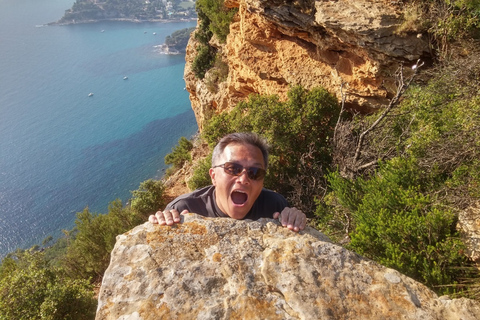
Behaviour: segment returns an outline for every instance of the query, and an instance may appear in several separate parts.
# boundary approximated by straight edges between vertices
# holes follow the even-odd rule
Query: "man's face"
[[[260,180],[253,180],[248,177],[245,169],[240,176],[234,176],[226,173],[222,167],[210,168],[209,173],[212,179],[212,183],[216,188],[216,204],[222,211],[232,218],[237,219],[241,219],[245,217],[258,197],[263,187],[263,178]],[[258,147],[248,144],[231,143],[225,148],[219,160],[215,165],[220,165],[226,162],[232,162],[247,167],[256,167],[265,169],[262,152]]]

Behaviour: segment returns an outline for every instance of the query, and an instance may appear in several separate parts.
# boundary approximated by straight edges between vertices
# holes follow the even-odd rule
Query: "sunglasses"
[[[248,167],[248,168],[236,163],[231,162],[227,162],[225,163],[220,165],[214,166],[211,168],[222,167],[224,170],[224,172],[230,175],[234,176],[238,176],[242,175],[243,171],[246,170],[248,178],[252,180],[260,180],[264,178],[266,174],[266,170],[256,167]]]

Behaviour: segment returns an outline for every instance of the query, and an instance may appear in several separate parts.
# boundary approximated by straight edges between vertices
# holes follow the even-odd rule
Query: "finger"
[[[177,209],[173,209],[171,210],[170,210],[172,217],[173,221],[172,219],[172,224],[175,223],[181,222],[180,221],[180,214]],[[168,225],[168,220],[167,223]]]
[[[289,219],[290,216],[292,212],[291,213],[291,208],[287,207],[282,210],[279,220],[283,227],[288,227]]]
[[[299,228],[300,230],[304,230],[306,226],[307,220],[306,216],[302,211],[302,215],[301,226]]]
[[[159,225],[165,225],[166,223],[165,217],[164,216],[164,212],[162,211],[157,211],[155,215],[156,218]]]
[[[279,212],[275,212],[273,215],[273,219],[279,219],[277,218],[281,215],[280,214]]]
[[[170,226],[174,224],[174,219],[173,212],[176,211],[178,216],[178,211],[175,209],[171,209],[173,210],[165,210],[163,211],[163,215],[166,225]]]
[[[289,212],[287,223],[287,228],[290,230],[294,230],[296,219],[297,221],[298,211],[296,208],[291,208],[291,209]]]
[[[298,210],[298,215],[297,215],[294,227],[294,231],[299,231],[304,229],[306,225],[306,216],[302,211]]]
[[[154,216],[156,215],[150,215],[148,219],[150,223],[154,224],[158,224],[158,221],[156,217]]]

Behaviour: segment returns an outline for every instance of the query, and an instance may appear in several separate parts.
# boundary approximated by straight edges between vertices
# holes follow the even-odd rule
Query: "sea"
[[[117,199],[126,203],[142,181],[161,178],[166,167],[163,160],[182,136],[191,138],[198,130],[183,78],[185,55],[164,55],[158,48],[173,31],[197,25],[196,21],[159,23],[107,22],[58,26],[46,26],[51,22],[58,21],[75,0],[0,0],[0,258],[20,247],[25,249],[42,242],[47,236],[60,237],[63,231],[73,229],[77,213],[88,207],[91,212],[108,213],[108,204]]]

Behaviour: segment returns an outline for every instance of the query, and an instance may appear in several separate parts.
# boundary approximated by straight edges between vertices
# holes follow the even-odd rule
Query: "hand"
[[[279,220],[283,227],[286,227],[290,230],[297,232],[304,229],[306,225],[306,216],[303,212],[299,210],[294,207],[290,208],[291,207],[285,207],[280,214],[279,212],[274,213],[273,218],[276,219],[280,216]]]
[[[177,209],[173,209],[167,210],[167,209],[163,211],[157,211],[154,215],[150,215],[149,218],[149,222],[154,223],[152,224],[166,225],[170,226],[174,224],[175,223],[179,223],[180,221],[180,214],[185,214],[188,213],[188,210],[184,210],[180,213],[179,213]]]

